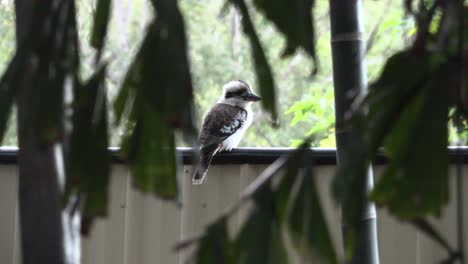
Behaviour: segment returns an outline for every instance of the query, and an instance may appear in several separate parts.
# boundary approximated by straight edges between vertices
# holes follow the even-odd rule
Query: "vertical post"
[[[62,213],[61,204],[61,188],[63,184],[63,178],[60,180],[59,173],[60,166],[56,158],[57,150],[57,144],[41,145],[35,136],[35,132],[28,128],[27,117],[31,110],[27,99],[30,95],[33,85],[33,78],[32,63],[28,63],[23,72],[23,79],[18,83],[17,101],[18,116],[17,120],[19,148],[18,160],[19,174],[19,192],[18,190],[22,260],[23,264],[44,263],[57,264],[68,263],[72,264],[79,263],[79,252],[75,252],[78,246],[69,238],[79,238],[79,228],[71,229],[72,223],[68,214]],[[17,48],[28,39],[28,35],[35,30],[35,22],[34,10],[45,3],[45,0],[15,0],[16,20],[16,30]]]
[[[329,0],[330,5],[331,35],[335,100],[335,108],[336,122],[337,126],[341,126],[345,120],[345,114],[350,108],[351,104],[357,95],[361,94],[366,92],[367,79],[364,58],[366,47],[363,29],[362,8],[362,4],[361,0]],[[366,201],[357,239],[355,249],[350,263],[357,264],[379,264],[377,237],[375,204]],[[338,163],[348,159],[353,155],[360,155],[357,153],[351,153],[349,150],[351,143],[356,141],[355,135],[350,131],[341,131],[337,130],[336,138],[337,142],[337,157]],[[366,177],[367,187],[368,192],[373,186],[372,168],[369,168]],[[346,236],[345,231],[342,236]]]

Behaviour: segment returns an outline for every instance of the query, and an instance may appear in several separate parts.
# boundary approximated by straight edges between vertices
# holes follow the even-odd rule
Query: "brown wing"
[[[209,111],[205,118],[203,123],[202,128],[200,135],[200,141],[201,147],[205,147],[214,144],[219,144],[231,135],[233,134],[240,128],[247,118],[247,112],[244,108],[236,107],[231,105],[218,103]]]

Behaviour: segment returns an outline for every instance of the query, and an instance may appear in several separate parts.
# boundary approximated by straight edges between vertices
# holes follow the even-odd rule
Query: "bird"
[[[238,146],[244,134],[253,122],[253,113],[251,109],[251,104],[261,100],[261,97],[253,93],[251,86],[246,82],[242,80],[234,80],[224,84],[222,94],[215,105],[207,112],[203,121],[199,138],[200,147],[199,160],[192,178],[192,184],[197,185],[202,184],[214,155],[219,152],[224,151],[230,151]]]

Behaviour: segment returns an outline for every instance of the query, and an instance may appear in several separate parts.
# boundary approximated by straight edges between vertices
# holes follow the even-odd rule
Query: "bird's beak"
[[[248,101],[259,101],[263,99],[261,97],[256,95],[252,93],[249,93],[245,95],[244,94],[243,98]]]

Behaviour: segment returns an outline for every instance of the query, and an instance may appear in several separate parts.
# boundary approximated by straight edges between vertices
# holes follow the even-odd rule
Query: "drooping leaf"
[[[147,192],[152,192],[162,198],[167,199],[176,199],[178,194],[177,170],[174,132],[163,121],[159,113],[156,112],[147,106],[145,111],[137,119],[132,135],[126,138],[122,145],[122,151],[131,168],[132,175],[134,185],[141,190]]]
[[[274,124],[277,124],[278,120],[276,102],[276,88],[272,74],[271,68],[268,62],[260,41],[253,24],[244,0],[229,0],[239,11],[242,16],[242,23],[244,32],[248,38],[250,43],[252,57],[253,57],[257,81],[260,87],[260,94],[262,98],[262,105],[264,109],[270,113]]]
[[[91,39],[91,46],[97,49],[97,58],[99,59],[102,53],[102,50],[104,46],[104,42],[106,38],[112,5],[112,0],[98,0],[97,3],[96,11],[94,16],[94,20]]]
[[[273,193],[269,184],[265,184],[254,193],[255,207],[249,216],[235,240],[238,257],[237,263],[242,264],[269,263],[274,264],[287,263],[287,254],[281,234],[281,224],[278,216],[275,211],[274,198]]]
[[[158,112],[163,112],[163,120],[173,127],[181,129],[181,130],[187,138],[196,137],[196,119],[194,114],[193,97],[193,90],[188,57],[187,41],[184,22],[178,6],[177,1],[167,0],[153,0],[152,2],[157,14],[157,20],[151,25],[148,34],[150,41],[145,43],[148,45],[143,47],[142,71],[145,77],[144,94],[148,96],[152,107]]]
[[[253,0],[255,6],[266,15],[267,18],[274,23],[278,30],[284,34],[287,43],[282,56],[287,56],[292,54],[299,48],[303,48],[311,57],[314,61],[315,65],[314,73],[317,69],[317,58],[315,50],[315,40],[313,22],[312,9],[314,5],[314,0],[276,0],[272,1],[264,0]]]
[[[403,219],[411,219],[430,214],[439,215],[442,207],[448,200],[448,154],[447,150],[448,140],[447,124],[448,118],[448,95],[447,90],[443,89],[448,72],[445,64],[441,64],[427,77],[428,81],[424,83],[417,95],[404,109],[399,118],[393,125],[392,129],[385,141],[385,147],[388,151],[391,160],[381,180],[376,186],[371,196],[378,203],[387,205],[392,213]]]
[[[223,218],[218,221],[212,224],[207,228],[203,237],[198,243],[198,247],[194,257],[196,263],[213,264],[235,264],[239,263],[235,261],[235,249],[233,244],[230,240],[228,236],[226,220],[227,219]]]
[[[393,124],[399,117],[406,104],[414,98],[419,89],[419,84],[423,82],[429,69],[429,64],[426,58],[417,56],[408,51],[403,51],[392,56],[387,62],[381,75],[377,81],[371,85],[371,88],[363,103],[368,108],[365,119],[366,127],[370,129],[368,135],[368,154],[370,158],[376,155],[377,150],[381,146],[384,139]],[[406,74],[411,71],[410,75]]]
[[[313,263],[338,263],[336,255],[324,216],[316,188],[313,171],[313,168],[311,167],[312,159],[309,155],[305,155],[306,161],[306,166],[304,174],[297,175],[294,179],[294,184],[291,186],[286,217],[287,228],[292,234],[293,245],[303,260]]]
[[[16,92],[17,83],[21,77],[21,72],[20,70],[24,61],[26,51],[22,50],[15,54],[6,71],[0,80],[0,144],[2,141],[7,128],[7,125]]]
[[[71,124],[72,128],[68,142],[65,146],[66,158],[66,169],[67,175],[64,200],[67,200],[71,194],[78,194],[82,204],[82,214],[83,220],[82,233],[88,234],[90,226],[85,223],[91,223],[94,216],[107,216],[108,190],[110,171],[110,155],[108,151],[107,110],[106,101],[105,78],[106,68],[102,66],[92,77],[87,83],[83,85],[76,83],[74,89],[74,98]]]
[[[174,129],[179,129],[185,138],[191,143],[196,139],[196,121],[194,117],[192,85],[188,61],[184,23],[176,1],[161,0],[152,2],[156,14],[155,19],[149,24],[147,34],[137,55],[127,74],[124,82],[114,104],[117,122],[123,129],[122,154],[130,165],[135,185],[143,191],[150,191],[161,197],[168,199],[176,199],[178,189],[176,176],[175,133]]]
[[[38,67],[31,67],[32,73],[32,86],[27,92],[26,97],[28,109],[27,123],[31,125],[29,127],[40,144],[48,144],[58,141],[63,135],[62,127],[64,90],[72,84],[68,80],[73,79],[77,72],[79,60],[78,53],[78,40],[76,28],[74,1],[64,1],[59,3],[57,10],[52,15],[48,16],[44,15],[43,24],[38,26],[43,29],[45,33],[40,35],[33,44],[32,51],[33,55],[29,59],[35,63]]]

